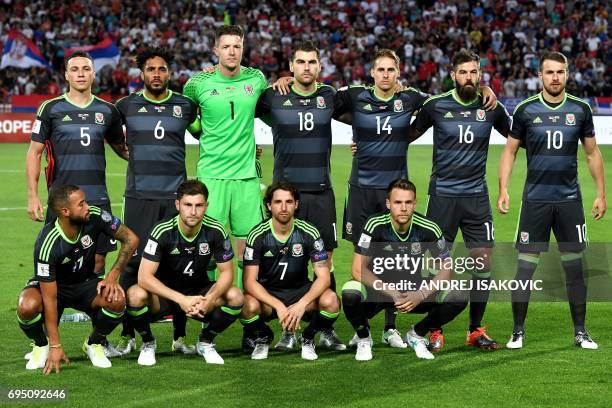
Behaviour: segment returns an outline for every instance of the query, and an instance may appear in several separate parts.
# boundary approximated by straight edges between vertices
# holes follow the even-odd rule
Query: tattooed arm
[[[113,300],[118,300],[125,296],[125,294],[118,282],[121,273],[134,253],[138,246],[139,240],[133,231],[124,225],[120,225],[114,236],[115,239],[121,243],[120,250],[115,262],[103,280],[98,285],[98,293],[102,291],[103,295],[109,302]]]

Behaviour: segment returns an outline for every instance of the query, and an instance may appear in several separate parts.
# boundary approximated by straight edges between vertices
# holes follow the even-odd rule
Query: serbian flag
[[[108,38],[95,45],[91,45],[78,47],[74,47],[67,49],[65,55],[67,56],[77,51],[84,51],[89,53],[93,59],[94,63],[94,69],[97,71],[106,65],[110,65],[114,68],[118,63],[120,54],[118,48],[110,38]]]
[[[50,68],[48,61],[43,57],[38,48],[30,39],[25,36],[18,30],[12,30],[8,32],[8,37],[3,50],[0,68],[4,68],[10,66],[21,68],[40,67]]]

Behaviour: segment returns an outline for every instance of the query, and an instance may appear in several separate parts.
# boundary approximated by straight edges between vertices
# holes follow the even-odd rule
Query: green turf
[[[66,405],[87,407],[100,406],[184,406],[188,404],[207,406],[277,406],[453,406],[609,406],[612,390],[609,368],[612,364],[611,303],[589,304],[588,327],[600,346],[598,351],[579,350],[572,345],[572,332],[567,305],[563,303],[532,304],[527,322],[528,336],[524,350],[487,352],[467,349],[463,345],[467,321],[467,311],[445,329],[446,348],[432,361],[418,361],[412,351],[388,349],[380,345],[381,316],[373,321],[375,339],[374,360],[367,363],[356,363],[352,352],[338,353],[319,351],[319,361],[303,362],[297,353],[282,355],[272,354],[267,361],[254,362],[238,351],[241,329],[237,324],[218,338],[218,350],[227,363],[221,367],[207,366],[197,357],[170,356],[171,324],[153,325],[158,341],[157,365],[149,368],[138,367],[136,353],[126,358],[113,360],[113,368],[106,370],[94,369],[79,349],[89,330],[89,323],[64,324],[61,328],[62,342],[73,365],[62,368],[62,373],[45,378],[39,372],[26,371],[23,356],[28,350],[28,341],[15,323],[16,296],[32,273],[32,246],[41,224],[30,221],[25,212],[26,197],[24,167],[26,145],[2,144],[0,152],[0,223],[2,230],[0,265],[4,284],[0,292],[0,326],[2,350],[0,360],[0,388],[4,395],[9,388],[63,388],[69,390]],[[525,171],[525,161],[521,154],[515,167],[511,189],[511,213],[506,216],[494,215],[496,242],[510,242],[513,238]],[[410,173],[418,188],[419,210],[424,209],[431,164],[431,147],[417,146],[410,149]],[[345,146],[334,147],[332,160],[338,219],[340,225],[351,156]],[[512,326],[510,304],[492,303],[484,319],[494,337],[505,344]],[[114,211],[119,214],[126,165],[108,151],[108,183]],[[334,257],[339,284],[349,279],[351,247],[341,240]],[[597,222],[586,216],[591,242],[603,242],[610,239],[611,217]],[[579,172],[587,214],[596,194],[582,153]],[[491,147],[488,181],[495,201],[497,192],[497,168],[501,147]],[[264,181],[269,181],[272,167],[271,148],[266,148],[263,155]],[[347,341],[353,333],[342,315],[337,324],[338,333]],[[190,175],[194,175],[197,148],[188,149],[188,167]],[[398,323],[402,331],[417,320],[417,316],[399,316]],[[601,147],[605,162],[612,160],[612,147]],[[195,338],[198,327],[190,321],[189,336]],[[612,179],[608,165],[606,180]],[[115,342],[118,336],[116,331],[110,338]],[[514,264],[506,266],[512,272]]]

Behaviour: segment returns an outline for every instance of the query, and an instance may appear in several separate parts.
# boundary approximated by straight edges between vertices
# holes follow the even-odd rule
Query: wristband
[[[422,300],[425,300],[426,298],[426,297],[422,289],[420,289],[419,292],[422,296]]]
[[[62,344],[60,343],[53,345],[49,345],[49,348],[62,348]]]

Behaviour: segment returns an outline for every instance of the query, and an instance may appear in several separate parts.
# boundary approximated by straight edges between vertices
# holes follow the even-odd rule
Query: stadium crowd
[[[240,0],[219,1],[149,0],[145,1],[123,0],[81,2],[68,0],[1,0],[0,5],[0,46],[5,43],[10,29],[17,29],[32,39],[54,70],[5,68],[0,73],[0,100],[6,101],[12,95],[38,93],[58,95],[65,83],[61,66],[65,48],[96,43],[110,36],[120,49],[121,57],[117,68],[107,66],[98,72],[95,92],[124,95],[142,86],[133,57],[145,45],[166,46],[174,52],[176,60],[170,87],[179,91],[192,74],[216,62],[213,52],[214,30],[220,25],[231,22],[246,28],[244,64],[259,67],[270,80],[287,74],[292,41],[311,38],[319,45],[323,69],[320,80],[335,86],[368,82],[369,61],[374,49],[386,47],[396,50],[402,59],[402,77],[412,85],[430,93],[438,93],[453,87],[449,72],[449,58],[463,46],[477,51],[482,59],[483,81],[501,97],[522,98],[537,91],[540,86],[537,75],[539,53],[544,50],[559,50],[569,57],[571,77],[567,85],[568,93],[586,97],[611,95],[608,11],[605,1],[537,1],[509,0],[502,2],[485,1],[343,0]]]

